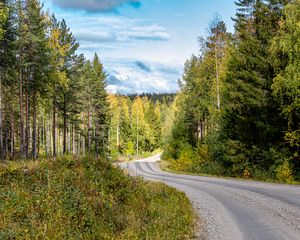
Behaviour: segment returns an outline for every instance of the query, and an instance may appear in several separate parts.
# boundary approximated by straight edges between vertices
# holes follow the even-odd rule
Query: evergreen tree
[[[0,144],[1,158],[3,158],[7,155],[8,141],[9,140],[11,144],[10,145],[12,156],[14,151],[13,141],[11,137],[15,134],[11,132],[10,136],[8,136],[9,131],[13,131],[9,128],[11,128],[10,122],[8,118],[14,118],[14,94],[16,90],[15,86],[16,80],[15,81],[16,76],[15,72],[16,68],[15,46],[16,36],[16,30],[14,26],[14,10],[13,6],[10,2],[6,1],[1,1],[0,18],[1,25],[0,30],[2,38],[0,36],[0,103]],[[3,114],[5,109],[7,110],[5,114]]]
[[[237,171],[242,170],[249,162],[254,165],[258,164],[262,167],[267,168],[270,164],[267,159],[263,157],[263,152],[268,151],[274,144],[278,144],[282,138],[281,118],[276,104],[272,95],[271,87],[274,76],[274,69],[271,64],[269,50],[272,38],[278,29],[278,23],[281,15],[272,10],[270,2],[257,0],[241,0],[236,3],[239,8],[237,13],[236,24],[236,41],[235,48],[228,66],[228,70],[226,80],[226,106],[222,121],[222,134],[221,138],[229,140],[227,150],[226,159],[237,166]],[[235,152],[229,149],[240,149]]]
[[[26,94],[29,96],[32,95],[32,156],[35,160],[37,157],[37,107],[39,94],[43,92],[45,84],[47,84],[47,74],[49,63],[49,54],[48,41],[46,37],[46,25],[45,16],[42,10],[42,6],[40,5],[39,1],[35,0],[27,0],[26,5],[26,11],[28,26],[29,33],[28,58],[28,74],[29,72],[27,91],[30,91]],[[27,149],[29,144],[27,138]],[[28,108],[28,116],[30,110]],[[29,120],[27,120],[29,125]]]
[[[78,64],[83,61],[82,57],[77,57],[75,53],[79,46],[75,38],[70,30],[67,26],[65,20],[61,20],[63,21],[59,24],[59,29],[60,33],[58,42],[60,46],[64,48],[62,71],[65,73],[65,79],[57,84],[56,91],[56,95],[58,95],[57,102],[58,107],[63,117],[63,153],[65,154],[67,151],[67,130],[68,122],[70,115],[76,113],[78,102],[76,95],[76,91],[80,91],[77,89],[80,87],[78,83],[78,74],[75,73],[76,78],[72,77],[72,74],[74,77],[74,72],[80,72],[81,67]],[[77,67],[79,69],[73,69]]]
[[[108,96],[105,89],[106,87],[106,75],[104,72],[103,67],[96,53],[93,60],[92,69],[92,85],[91,83],[92,89],[92,100],[93,110],[94,116],[93,116],[95,127],[95,151],[97,156],[99,155],[104,156],[107,151],[108,146],[107,144],[108,140],[109,126],[109,108],[107,100]]]
[[[1,0],[0,5],[0,40],[3,40],[4,38],[4,37],[6,30],[6,26],[8,18],[9,12],[9,7],[7,5],[6,1],[2,0]]]
[[[83,55],[76,55],[78,43],[64,21],[58,22],[55,17],[43,12],[43,5],[37,0],[0,0],[0,116],[0,146],[1,158],[7,157],[9,153],[12,158],[18,153],[20,158],[37,158],[41,150],[48,155],[52,152],[53,156],[70,152],[72,140],[72,153],[77,154],[85,154],[86,144],[91,151],[91,129],[94,133],[94,140],[97,139],[94,150],[104,155],[107,153],[106,145],[108,144],[108,111],[105,87],[105,75],[101,64],[97,56],[92,64],[84,59]],[[85,101],[85,90],[88,90],[89,101]]]
[[[273,86],[272,87],[276,98],[281,107],[282,113],[286,120],[287,130],[285,135],[285,139],[289,144],[292,150],[294,159],[294,163],[298,172],[300,168],[299,154],[300,150],[300,101],[299,97],[300,95],[300,42],[299,43],[300,35],[300,31],[299,27],[300,21],[300,1],[296,0],[287,5],[284,11],[284,21],[281,22],[279,34],[273,39],[272,49],[277,75],[274,80]]]

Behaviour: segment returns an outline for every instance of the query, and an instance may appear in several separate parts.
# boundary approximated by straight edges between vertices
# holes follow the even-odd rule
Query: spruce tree
[[[238,7],[237,15],[235,20],[236,36],[235,48],[228,66],[228,70],[226,78],[226,104],[225,112],[222,119],[222,138],[228,140],[225,160],[238,166],[237,171],[242,170],[248,164],[258,165],[263,168],[267,168],[272,164],[263,156],[273,146],[280,143],[282,136],[281,118],[277,106],[272,95],[271,87],[275,72],[270,59],[270,52],[269,52],[271,41],[278,29],[278,23],[280,19],[280,12],[273,10],[272,5],[269,1],[253,0],[241,0],[236,3]],[[230,151],[230,149],[239,149],[236,151]]]
[[[93,119],[95,126],[95,151],[97,156],[103,156],[107,153],[108,143],[109,121],[109,108],[107,100],[108,98],[106,90],[105,91],[106,85],[106,75],[104,71],[103,67],[97,54],[95,54],[92,65],[92,95],[93,115],[94,113]]]
[[[277,76],[276,76],[272,87],[274,95],[279,103],[282,113],[286,120],[284,125],[288,128],[285,134],[285,139],[291,148],[297,172],[300,170],[300,158],[299,154],[300,150],[300,75],[300,41],[299,43],[300,35],[300,31],[299,27],[300,21],[300,0],[295,0],[286,6],[284,10],[284,20],[281,24],[279,34],[274,39],[272,45],[272,50]]]
[[[9,1],[0,1],[0,67],[0,154],[1,158],[6,157],[7,153],[8,145],[7,147],[8,139],[11,143],[10,149],[13,149],[11,136],[10,138],[8,132],[11,131],[10,126],[10,120],[8,118],[14,117],[13,107],[14,107],[13,101],[13,97],[16,90],[14,86],[16,82],[16,61],[15,52],[16,30],[14,24],[15,19],[14,14],[14,9],[12,3]],[[5,109],[7,110],[6,114],[3,114]]]

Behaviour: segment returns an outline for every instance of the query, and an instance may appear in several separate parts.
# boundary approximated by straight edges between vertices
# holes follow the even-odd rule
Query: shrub
[[[288,183],[292,183],[294,179],[293,178],[293,174],[291,166],[288,160],[285,160],[282,164],[278,165],[278,167],[276,169],[276,175],[277,179],[281,182]]]
[[[194,160],[195,156],[194,151],[191,145],[187,144],[183,144],[180,148],[179,153],[179,157],[177,160],[173,160],[172,163],[172,167],[174,170],[181,171],[185,171],[193,165]]]

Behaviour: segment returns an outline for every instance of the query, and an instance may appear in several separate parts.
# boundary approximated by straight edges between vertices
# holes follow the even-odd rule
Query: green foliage
[[[164,102],[157,101],[153,102],[150,94],[143,97],[137,96],[133,99],[132,97],[113,95],[109,95],[110,110],[112,118],[110,125],[110,150],[113,154],[113,158],[116,159],[119,157],[133,157],[133,155],[142,155],[145,153],[151,153],[160,148],[164,142],[163,130],[169,119],[168,118],[169,114],[173,114],[169,111],[171,106]],[[160,95],[156,94],[152,98],[157,99],[163,98],[164,94]]]
[[[148,183],[136,178],[131,178],[108,162],[100,159],[96,160],[89,157],[75,159],[69,156],[65,156],[54,160],[38,162],[26,162],[12,163],[0,166],[0,239],[142,239],[185,239],[191,234],[194,215],[190,204],[184,194],[158,183]]]
[[[172,165],[172,169],[176,170],[177,171],[184,171],[188,168],[193,164],[194,152],[193,148],[189,144],[185,144],[181,146],[179,152],[179,158],[175,160],[173,160]]]
[[[0,41],[3,40],[5,32],[5,27],[8,17],[8,10],[7,6],[4,5],[4,3],[0,2]]]
[[[226,26],[219,18],[215,18],[210,25],[209,37],[199,39],[200,47],[200,57],[193,56],[186,63],[181,83],[181,92],[177,95],[175,117],[172,129],[163,153],[163,158],[171,163],[170,167],[176,170],[200,173],[266,180],[274,180],[284,182],[291,182],[299,177],[300,170],[299,151],[299,129],[300,125],[299,102],[300,90],[299,71],[299,9],[300,4],[299,0],[292,1],[272,0],[267,1],[241,0],[236,2],[237,10],[235,21],[235,35],[226,34]],[[189,150],[183,146],[192,146]],[[291,158],[291,161],[283,161]]]
[[[296,0],[291,2],[284,8],[284,19],[280,24],[279,34],[273,39],[272,50],[273,57],[276,67],[277,75],[274,79],[274,82],[272,87],[274,95],[280,106],[282,113],[286,120],[286,124],[287,128],[284,140],[290,145],[290,148],[293,153],[294,162],[296,170],[299,171],[300,169],[299,153],[300,147],[300,104],[299,100],[300,92],[300,60],[299,56],[300,52],[300,40],[299,42],[300,34],[300,0]]]
[[[96,54],[93,63],[85,60],[84,56],[76,53],[79,46],[65,20],[59,21],[53,16],[43,10],[43,4],[36,0],[5,0],[1,1],[0,12],[0,101],[1,108],[0,121],[0,158],[36,158],[40,155],[54,156],[73,153],[79,155],[87,152],[105,156],[109,154],[108,147],[109,117],[104,68]]]

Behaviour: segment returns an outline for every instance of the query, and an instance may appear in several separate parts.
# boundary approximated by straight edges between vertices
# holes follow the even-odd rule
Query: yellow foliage
[[[243,178],[247,179],[251,178],[251,174],[246,168],[243,173]]]
[[[279,181],[287,183],[292,183],[294,179],[293,180],[293,175],[291,167],[289,162],[286,159],[283,164],[279,165],[276,170],[276,176]]]

